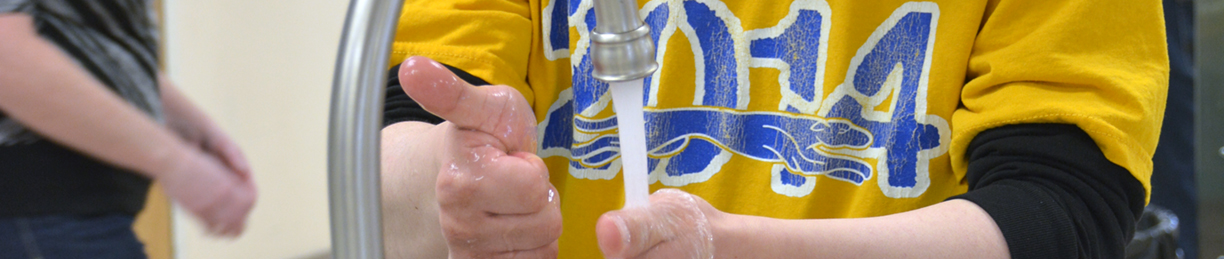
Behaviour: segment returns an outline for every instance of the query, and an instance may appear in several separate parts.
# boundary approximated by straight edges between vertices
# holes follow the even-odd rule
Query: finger
[[[207,234],[217,237],[226,238],[232,238],[236,237],[241,234],[243,226],[239,224],[230,223],[226,222],[218,222],[213,227],[209,229]]]
[[[240,234],[243,224],[242,219],[235,219],[232,217],[220,212],[208,212],[207,218],[205,221],[208,227],[208,234],[220,237],[232,237]]]
[[[499,258],[556,258],[559,250],[558,242],[555,241],[550,244],[545,246],[534,249],[519,251],[514,251],[499,253],[494,257]]]
[[[531,160],[510,156],[505,156],[498,158],[483,158],[496,161],[488,162],[481,162],[482,166],[467,165],[455,173],[440,173],[437,182],[437,197],[440,208],[448,210],[463,210],[500,215],[505,214],[520,214],[533,213],[541,210],[557,199],[557,194],[548,180],[546,170],[537,158]]]
[[[451,210],[471,210],[477,212],[497,214],[520,214],[537,212],[558,198],[555,190],[548,180],[548,168],[537,155],[524,152],[517,152],[509,155],[491,145],[481,145],[473,148],[457,147],[453,149],[449,162],[444,162],[443,173],[439,173],[436,184],[436,196],[441,208]],[[465,140],[477,139],[483,134],[466,134],[469,132],[458,132],[453,137]]]
[[[220,197],[209,208],[205,210],[207,221],[212,223],[213,233],[219,236],[230,237],[236,236],[242,232],[244,228],[247,216],[253,207],[255,200],[255,191],[247,185],[239,183],[224,190]]]
[[[630,243],[630,239],[632,234],[621,215],[624,211],[613,211],[604,214],[598,220],[596,226],[597,241],[603,254],[607,258],[628,258],[627,255],[634,255],[629,251]],[[639,240],[642,237],[638,236]]]
[[[499,226],[498,231],[489,233],[496,235],[490,237],[492,247],[502,247],[501,251],[519,251],[536,249],[556,242],[562,233],[562,217],[559,207],[553,206],[542,211],[533,214],[523,215],[514,215],[494,216],[490,217],[490,225]]]
[[[674,238],[674,231],[669,229],[652,229],[656,228],[669,228],[670,226],[650,223],[657,218],[655,212],[650,210],[651,207],[637,207],[628,209],[609,212],[600,217],[596,225],[596,232],[599,245],[605,256],[609,258],[633,258],[654,247]]]
[[[550,242],[538,243],[532,241],[535,240],[554,241],[558,240],[563,231],[562,216],[559,206],[550,206],[544,210],[533,215],[523,216],[495,216],[495,220],[505,221],[514,220],[518,218],[526,217],[527,223],[521,224],[504,224],[512,227],[502,235],[504,239],[508,239],[507,243],[520,244],[513,247],[520,248],[525,248],[536,247],[546,244]]]
[[[425,57],[413,56],[404,61],[399,72],[399,79],[404,91],[426,110],[463,128],[474,129],[491,134],[499,138],[510,150],[534,152],[535,147],[534,116],[525,98],[515,89],[502,85],[475,87],[461,80],[441,64]]]
[[[495,216],[486,214],[473,218],[465,215],[443,212],[439,220],[450,247],[480,254],[499,254],[517,251],[527,251],[541,248],[557,241],[562,232],[562,218],[559,207],[553,206],[540,212],[529,214]]]
[[[475,196],[476,201],[475,205],[492,214],[521,214],[537,212],[557,202],[557,192],[549,181],[547,167],[541,159],[534,155],[526,155],[526,157],[518,156],[509,156],[503,157],[497,161],[489,161],[491,165],[486,167],[494,169],[483,174],[487,175],[485,184],[487,188],[479,188]]]

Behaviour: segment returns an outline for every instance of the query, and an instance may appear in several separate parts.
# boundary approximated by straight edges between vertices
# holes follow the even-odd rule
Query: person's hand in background
[[[254,204],[257,195],[254,184],[248,174],[234,170],[217,156],[191,146],[185,146],[176,166],[172,169],[161,174],[156,179],[169,197],[202,222],[210,234],[228,237],[233,237],[242,233],[246,219]]]
[[[187,143],[186,151],[180,167],[159,179],[166,193],[194,215],[202,220],[210,233],[225,236],[235,236],[243,232],[246,217],[254,205],[257,193],[249,164],[238,145],[219,127],[185,97],[168,77],[161,75],[159,82],[167,126]]]
[[[448,121],[437,125],[414,122],[397,123],[384,130],[384,141],[399,139],[412,150],[390,149],[410,156],[405,158],[384,157],[384,168],[390,163],[406,165],[411,168],[389,168],[392,172],[384,172],[384,178],[392,182],[384,185],[384,197],[401,190],[395,183],[428,188],[419,182],[396,181],[401,178],[433,178],[433,200],[426,194],[407,194],[409,204],[384,203],[392,211],[408,211],[396,208],[426,209],[415,212],[426,217],[407,220],[409,226],[389,226],[389,235],[417,235],[416,239],[428,239],[437,233],[397,233],[409,229],[440,230],[446,247],[422,248],[436,250],[446,249],[451,258],[524,257],[529,258],[555,257],[562,226],[558,193],[549,181],[548,169],[536,154],[536,135],[534,114],[524,97],[515,88],[499,85],[475,87],[461,80],[439,63],[423,57],[410,57],[400,66],[399,79],[405,91],[425,109]],[[393,215],[387,221],[396,222],[401,215]],[[415,161],[408,163],[393,163],[401,159]],[[390,143],[384,142],[383,151],[388,151]],[[395,202],[401,194],[390,196]],[[392,251],[391,256],[403,255]]]

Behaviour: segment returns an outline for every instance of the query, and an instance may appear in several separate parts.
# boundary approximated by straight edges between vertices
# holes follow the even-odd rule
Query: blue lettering
[[[783,33],[777,37],[757,39],[751,42],[751,53],[754,58],[768,58],[779,59],[790,66],[790,73],[789,80],[791,90],[797,93],[806,101],[813,101],[817,93],[817,77],[820,53],[820,43],[822,15],[815,10],[800,10],[797,19],[793,25],[785,29]]]
[[[879,27],[853,60],[844,82],[826,96],[823,90],[828,22],[828,5],[817,0],[796,0],[789,15],[776,27],[745,32],[747,49],[735,49],[739,23],[722,4],[710,0],[658,1],[648,2],[645,23],[652,28],[651,39],[658,45],[674,34],[677,23],[693,40],[693,55],[698,58],[695,107],[646,110],[650,176],[668,186],[679,186],[706,181],[734,155],[772,164],[773,191],[798,198],[809,194],[818,175],[859,185],[877,175],[881,191],[890,198],[915,197],[924,193],[929,181],[929,160],[944,153],[949,136],[946,120],[925,114],[926,85],[938,8],[934,3],[906,3]],[[569,157],[572,176],[585,179],[611,179],[619,172],[619,145],[614,116],[601,115],[608,107],[607,84],[590,76],[593,67],[587,54],[590,31],[597,25],[590,3],[575,4],[564,0],[554,0],[547,16],[551,16],[546,41],[557,50],[569,45],[569,20],[580,21],[578,48],[569,58],[577,60],[572,67],[572,84],[550,108],[540,127],[541,155]],[[776,111],[738,111],[747,104],[747,66],[779,68],[783,97]],[[658,99],[649,88],[657,79],[653,75],[645,78],[645,100]],[[876,159],[877,164],[869,164],[865,158]]]

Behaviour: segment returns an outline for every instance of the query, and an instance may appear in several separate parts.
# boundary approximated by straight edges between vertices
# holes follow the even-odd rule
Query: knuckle
[[[522,94],[516,89],[510,86],[506,85],[491,85],[488,89],[490,96],[509,99],[522,98]]]
[[[535,178],[531,176],[522,176],[524,177],[528,177],[528,179],[524,179],[526,183],[521,190],[523,190],[519,196],[521,200],[519,202],[531,211],[540,211],[546,208],[546,206],[550,205],[549,198],[552,188],[551,184],[546,180]]]
[[[453,220],[447,219],[443,219],[441,222],[441,229],[444,236],[448,241],[448,243],[465,245],[460,247],[468,247],[466,245],[474,243],[478,239],[479,235],[474,229]]]
[[[446,206],[447,205],[466,204],[479,188],[478,181],[473,180],[471,173],[461,172],[454,171],[450,172],[440,172],[438,178],[436,188],[436,198],[440,205]]]

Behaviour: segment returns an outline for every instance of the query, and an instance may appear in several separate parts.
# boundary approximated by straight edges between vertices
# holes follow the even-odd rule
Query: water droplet
[[[509,125],[505,125],[502,136],[505,139],[509,139],[513,132],[513,128]]]
[[[472,152],[471,155],[472,155],[472,159],[468,162],[476,163],[474,162],[478,162],[484,157],[477,152]]]

